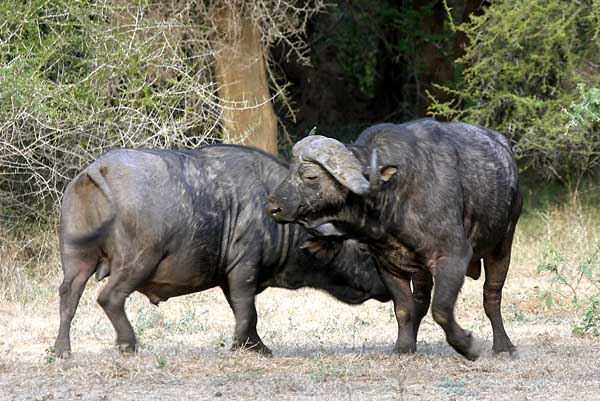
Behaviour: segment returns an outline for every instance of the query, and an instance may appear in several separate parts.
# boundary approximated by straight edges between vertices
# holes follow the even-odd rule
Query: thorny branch
[[[309,18],[324,8],[323,1],[265,0],[250,1],[234,0],[176,0],[169,2],[135,2],[127,0],[103,0],[84,7],[77,3],[63,3],[69,6],[59,12],[49,5],[35,15],[17,15],[0,24],[0,219],[16,220],[25,217],[43,218],[48,210],[56,210],[66,184],[82,168],[107,150],[117,147],[193,148],[220,140],[223,111],[227,109],[243,109],[250,106],[239,102],[226,102],[218,97],[219,87],[213,75],[214,57],[219,48],[219,31],[209,17],[216,7],[229,7],[239,11],[231,14],[251,19],[257,25],[264,48],[283,41],[289,52],[308,64],[307,47],[303,37]],[[273,96],[266,101],[279,100],[293,113],[284,88],[268,68]],[[30,30],[39,36],[34,44],[20,42]],[[42,37],[38,26],[43,23],[48,29]]]

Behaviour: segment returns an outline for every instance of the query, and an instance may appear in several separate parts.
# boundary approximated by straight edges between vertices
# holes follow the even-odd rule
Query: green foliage
[[[139,7],[115,6],[108,2],[30,0],[30,2],[4,1],[1,12],[2,18],[0,55],[2,87],[2,112],[13,112],[18,108],[45,119],[51,125],[95,125],[95,119],[105,120],[121,117],[116,111],[123,107],[158,116],[160,122],[172,118],[174,112],[173,107],[178,107],[180,114],[186,113],[186,102],[194,102],[193,92],[185,89],[187,85],[194,85],[193,78],[210,83],[206,75],[198,75],[197,70],[202,68],[202,59],[184,55],[197,44],[193,37],[184,36],[202,28],[187,17],[181,16],[186,10],[153,9],[150,2],[141,2]],[[168,16],[162,22],[156,14],[161,10]],[[181,39],[186,39],[183,46],[174,42]],[[179,95],[182,90],[188,97]]]
[[[573,328],[573,334],[580,335],[591,334],[600,335],[600,241],[592,255],[586,258],[575,266],[571,266],[560,252],[553,248],[549,248],[544,256],[543,262],[538,265],[537,272],[550,274],[552,287],[540,293],[540,298],[546,308],[550,309],[558,298],[570,303],[579,309],[583,309],[584,311],[579,323]]]
[[[327,42],[337,50],[337,58],[347,79],[355,84],[366,97],[373,98],[376,94],[377,85],[382,81],[379,75],[380,63],[386,59],[392,60],[398,71],[408,72],[407,80],[419,80],[418,75],[426,66],[422,65],[420,54],[425,46],[432,44],[447,56],[451,55],[446,51],[453,35],[449,30],[439,33],[429,32],[427,24],[423,22],[432,16],[434,1],[425,2],[405,1],[402,6],[386,1],[359,0],[348,4],[342,4],[330,10],[336,22],[335,35],[328,35]]]
[[[52,346],[44,350],[44,361],[46,365],[50,365],[55,363],[57,360],[56,355],[54,351],[54,347]]]
[[[166,356],[161,354],[158,354],[154,357],[156,357],[156,367],[159,369],[164,369],[166,366],[168,361]]]
[[[570,127],[580,127],[586,129],[593,129],[595,124],[600,123],[600,88],[593,88],[587,89],[584,84],[578,84],[577,87],[579,94],[579,98],[578,102],[572,104],[568,113],[570,119],[569,124]]]
[[[581,320],[573,329],[573,333],[578,336],[583,336],[587,334],[600,335],[600,296],[596,295],[590,301],[590,303],[585,312]]]
[[[366,0],[361,0],[351,5],[342,5],[329,9],[335,23],[335,35],[330,35],[328,31],[321,34],[326,36],[325,45],[334,47],[337,53],[336,55],[346,79],[358,87],[362,93],[369,97],[375,96],[376,74],[378,50],[378,44],[381,34],[376,8],[373,3]]]
[[[387,41],[385,44],[394,56],[397,62],[401,64],[412,64],[419,60],[419,56],[425,46],[432,44],[445,56],[451,56],[448,46],[453,38],[452,30],[443,30],[438,33],[431,32],[422,21],[431,19],[433,12],[433,8],[436,1],[421,2],[417,1],[406,1],[402,9],[395,6],[382,7],[379,11],[379,14],[381,23],[387,30],[392,32],[393,41]],[[424,65],[415,65],[414,68],[423,69]]]
[[[533,168],[576,185],[583,174],[592,171],[600,162],[599,100],[598,57],[600,49],[600,0],[565,2],[558,0],[501,0],[495,2],[480,16],[472,16],[471,21],[457,27],[470,40],[464,55],[457,62],[463,67],[461,79],[454,88],[440,87],[455,99],[448,102],[433,100],[430,110],[431,115],[449,119],[458,119],[496,129],[510,136],[515,143],[515,150],[523,168]]]

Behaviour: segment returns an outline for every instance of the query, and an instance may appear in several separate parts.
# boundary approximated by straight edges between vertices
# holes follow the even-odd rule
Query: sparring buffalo
[[[290,174],[269,197],[268,209],[278,222],[299,222],[311,231],[352,237],[368,245],[385,284],[392,295],[398,326],[398,335],[395,350],[402,353],[416,351],[416,337],[420,322],[428,309],[433,281],[435,285],[432,306],[433,319],[444,329],[449,345],[472,361],[478,357],[478,351],[470,333],[461,328],[454,318],[455,302],[466,275],[477,279],[481,272],[481,259],[485,270],[483,305],[493,329],[493,352],[507,352],[516,357],[516,349],[505,332],[501,312],[502,291],[509,265],[513,236],[522,205],[517,170],[510,144],[500,133],[464,123],[440,123],[428,118],[398,125],[382,124],[367,128],[353,144],[345,145],[333,139],[317,135],[306,137],[294,146]],[[413,293],[410,284],[411,276],[413,280]]]
[[[81,172],[67,187],[62,203],[60,231],[60,249],[64,278],[60,288],[60,329],[53,349],[59,357],[70,356],[70,326],[87,280],[95,273],[97,280],[108,278],[97,299],[116,330],[118,348],[125,352],[135,351],[137,346],[135,334],[124,310],[125,299],[135,290],[145,294],[153,304],[178,296],[217,287],[222,289],[236,319],[233,348],[246,348],[270,354],[258,334],[254,296],[270,286],[294,289],[305,286],[323,289],[343,302],[357,304],[372,298],[384,302],[391,299],[365,246],[355,241],[330,241],[312,236],[299,225],[278,225],[271,219],[264,207],[267,196],[288,173],[287,165],[258,150],[231,145],[214,145],[195,150],[184,151],[119,149],[108,152]]]

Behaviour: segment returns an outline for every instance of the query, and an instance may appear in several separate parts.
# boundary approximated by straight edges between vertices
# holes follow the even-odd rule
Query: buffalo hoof
[[[495,355],[505,353],[509,353],[512,359],[518,359],[518,353],[516,348],[507,337],[504,341],[501,339],[494,342],[492,349]]]
[[[248,343],[244,344],[233,344],[230,351],[250,351],[258,353],[260,355],[268,357],[272,357],[272,351],[265,345],[262,343],[249,344]]]
[[[470,349],[466,351],[463,355],[465,358],[471,361],[474,361],[478,359],[480,355],[480,351],[481,351],[479,347],[475,345],[473,345]]]
[[[267,357],[271,357],[273,356],[272,352],[268,347],[263,344],[260,344],[260,347],[257,349],[252,348],[251,350],[256,352],[263,356]]]
[[[67,359],[71,358],[72,355],[70,346],[57,342],[54,346],[54,347],[49,348],[48,353],[53,354],[56,358],[63,359]]]
[[[449,344],[460,354],[467,359],[471,361],[475,361],[479,356],[481,351],[481,347],[477,344],[472,335],[470,331],[465,331],[465,333],[457,342],[456,340],[452,341],[448,340]]]
[[[137,346],[134,344],[127,343],[123,343],[121,344],[117,344],[117,349],[123,354],[132,354],[136,352],[137,352]]]
[[[518,360],[520,359],[520,355],[518,351],[515,349],[514,349],[510,351],[506,351],[498,352],[494,351],[494,355],[496,356],[500,356],[508,354],[509,358],[513,360]]]
[[[406,354],[415,353],[416,351],[416,345],[414,344],[408,344],[404,345],[396,345],[393,349],[393,353],[400,354]]]
[[[470,331],[465,330],[463,335],[459,337],[446,337],[446,339],[451,346],[460,354],[466,358],[471,361],[475,361],[479,356],[481,352],[481,346],[477,344]]]
[[[54,352],[54,355],[59,359],[70,359],[72,356],[72,354],[70,350],[66,350],[64,351]]]
[[[470,343],[468,347],[462,352],[459,351],[465,358],[471,361],[474,361],[478,359],[480,355],[481,351],[481,347],[476,343],[470,335]]]
[[[394,348],[393,347],[393,352],[399,354],[404,354],[415,353],[417,349],[415,337],[411,335],[407,335],[399,334],[396,341]]]

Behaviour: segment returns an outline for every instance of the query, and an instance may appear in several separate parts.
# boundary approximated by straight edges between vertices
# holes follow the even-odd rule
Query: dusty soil
[[[441,329],[428,316],[423,324],[416,354],[399,356],[390,353],[395,337],[395,325],[391,305],[370,301],[358,307],[347,306],[318,291],[310,290],[291,291],[271,289],[258,297],[259,333],[274,352],[274,358],[261,357],[249,352],[228,352],[233,326],[233,317],[221,293],[215,290],[171,300],[155,308],[141,294],[132,296],[128,304],[128,313],[143,347],[135,356],[122,356],[112,347],[114,331],[94,299],[100,285],[89,284],[73,327],[73,359],[57,361],[45,351],[53,342],[58,323],[58,306],[54,296],[49,303],[13,303],[0,305],[0,400],[7,400],[276,400],[578,400],[600,400],[600,337],[577,338],[571,332],[571,313],[545,313],[535,298],[539,283],[528,273],[519,278],[518,268],[511,273],[503,307],[507,329],[520,351],[520,359],[512,360],[506,356],[494,356],[491,351],[491,329],[481,306],[482,281],[466,283],[457,306],[458,321],[473,332],[484,350],[477,362],[469,362],[458,355],[445,343]]]

